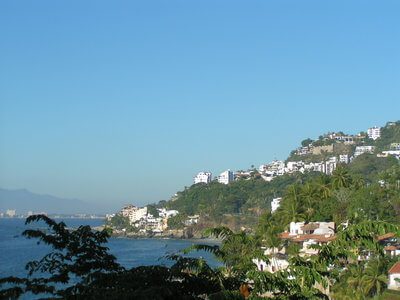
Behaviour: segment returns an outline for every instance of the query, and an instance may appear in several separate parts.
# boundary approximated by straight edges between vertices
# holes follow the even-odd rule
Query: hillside
[[[366,132],[360,132],[356,134],[352,134],[341,132],[329,132],[319,136],[316,140],[309,138],[302,141],[299,148],[291,151],[289,156],[286,161],[303,161],[307,163],[312,162],[317,162],[325,159],[330,156],[338,156],[341,154],[347,154],[351,156],[357,146],[363,146],[365,145],[374,146],[376,153],[387,150],[391,150],[391,145],[394,143],[400,143],[400,121],[388,122],[385,126],[381,127],[381,137],[375,140],[368,138]]]
[[[260,215],[262,211],[269,209],[271,200],[276,197],[282,196],[282,193],[288,185],[306,180],[311,177],[319,175],[315,173],[302,174],[300,173],[293,176],[288,175],[277,178],[271,182],[267,182],[260,178],[258,179],[254,178],[247,180],[243,179],[235,181],[227,185],[216,182],[215,181],[209,184],[196,184],[178,193],[176,197],[167,203],[167,207],[171,209],[175,209],[182,213],[187,215],[202,214],[217,218],[225,214],[235,214]]]
[[[253,176],[247,179],[240,179],[226,185],[214,181],[209,184],[196,184],[179,192],[169,201],[161,205],[178,210],[183,216],[198,214],[211,225],[233,223],[237,225],[248,225],[255,222],[254,219],[266,211],[270,210],[270,204],[273,198],[284,196],[288,187],[294,184],[301,184],[317,179],[323,182],[328,176],[315,171],[297,172],[276,177],[270,182],[264,181],[256,170],[252,170]],[[356,146],[361,145],[371,145],[376,147],[375,154],[366,153],[354,158],[345,168],[355,180],[361,180],[366,184],[376,184],[383,172],[399,164],[399,160],[392,156],[384,157],[376,157],[380,151],[390,149],[392,143],[400,143],[400,122],[392,122],[381,128],[381,137],[376,140],[369,139],[364,132],[354,136],[347,135],[341,132],[337,133],[329,133],[321,136],[315,142],[310,139],[302,141],[302,146],[313,144],[313,151],[318,154],[297,155],[295,149],[287,160],[301,160],[305,162],[321,161],[333,156],[344,154],[352,155]],[[351,143],[343,142],[344,139],[350,139]],[[325,148],[332,151],[324,151]]]

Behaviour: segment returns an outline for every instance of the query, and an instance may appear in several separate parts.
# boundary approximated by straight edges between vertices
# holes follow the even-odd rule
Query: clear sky
[[[0,5],[0,186],[4,188],[26,188],[34,192],[81,199],[110,205],[116,209],[123,203],[143,204],[169,198],[175,192],[192,183],[192,177],[200,170],[211,170],[215,175],[227,169],[237,170],[267,162],[275,158],[282,159],[306,137],[315,138],[327,131],[344,131],[353,133],[400,118],[400,1],[297,1],[174,0],[146,1],[33,1],[1,0]]]

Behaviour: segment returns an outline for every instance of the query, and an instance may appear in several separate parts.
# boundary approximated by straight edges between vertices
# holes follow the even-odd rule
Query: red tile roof
[[[302,235],[299,235],[291,238],[292,241],[295,242],[301,242],[309,240],[315,240],[316,242],[325,243],[336,239],[336,236],[330,236],[326,237],[325,235],[313,234],[306,234]]]
[[[391,245],[389,246],[387,246],[383,249],[386,251],[394,251],[398,249],[398,247]]]
[[[389,270],[388,273],[391,274],[400,274],[400,262],[395,263]]]
[[[395,237],[395,233],[389,232],[391,233],[389,233],[382,235],[378,236],[377,239],[378,241],[382,241],[387,239]]]
[[[282,232],[284,233],[279,234],[279,237],[283,239],[287,239],[291,236],[288,235],[291,233],[287,232]]]

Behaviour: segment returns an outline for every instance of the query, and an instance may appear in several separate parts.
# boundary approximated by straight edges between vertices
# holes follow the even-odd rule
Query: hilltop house
[[[201,183],[205,183],[207,184],[211,182],[212,177],[212,173],[210,172],[199,172],[194,178],[194,184]]]
[[[367,131],[367,134],[369,138],[375,140],[379,138],[380,138],[381,134],[381,128],[376,126],[375,126],[371,128],[370,127]]]
[[[234,181],[234,173],[232,171],[228,170],[227,170],[223,172],[218,176],[218,182],[224,184],[229,184],[230,182]]]

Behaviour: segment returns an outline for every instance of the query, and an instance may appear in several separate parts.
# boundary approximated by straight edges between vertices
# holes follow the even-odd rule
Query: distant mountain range
[[[18,214],[25,214],[29,211],[36,212],[40,212],[65,214],[86,213],[99,213],[104,212],[104,208],[76,199],[65,199],[49,195],[35,194],[25,189],[9,190],[0,188],[0,211],[4,212],[6,209],[15,209]]]

